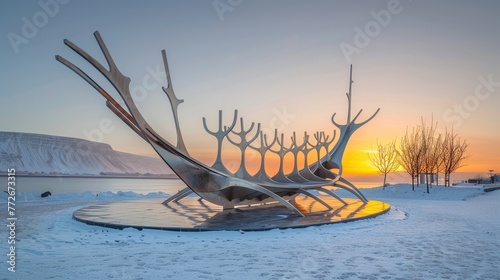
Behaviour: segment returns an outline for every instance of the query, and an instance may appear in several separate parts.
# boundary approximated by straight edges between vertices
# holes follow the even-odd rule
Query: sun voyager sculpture
[[[184,143],[177,113],[179,105],[184,102],[176,96],[172,84],[165,50],[161,51],[168,85],[162,88],[169,99],[174,119],[177,142],[175,145],[166,140],[151,127],[137,108],[129,90],[130,78],[121,73],[97,30],[94,34],[108,65],[107,69],[93,57],[73,43],[65,38],[64,43],[98,70],[113,86],[126,104],[126,110],[85,72],[61,56],[56,55],[57,60],[71,69],[105,97],[107,107],[149,144],[184,183],[188,186],[162,203],[168,206],[193,193],[201,198],[214,204],[222,206],[224,210],[244,205],[262,205],[268,202],[278,202],[300,217],[305,215],[294,204],[295,198],[300,195],[308,196],[323,205],[326,212],[334,209],[323,197],[331,197],[347,206],[346,201],[335,193],[336,188],[345,189],[353,194],[365,205],[368,201],[361,191],[342,176],[342,158],[348,142],[353,133],[376,116],[380,109],[364,121],[358,122],[362,109],[352,119],[351,107],[352,65],[350,71],[349,93],[347,93],[348,105],[347,123],[343,124],[337,123],[335,112],[330,120],[339,129],[339,136],[334,145],[336,130],[331,138],[324,132],[318,132],[311,135],[305,133],[300,138],[294,131],[290,144],[286,146],[284,135],[275,130],[273,136],[266,135],[262,132],[260,124],[252,124],[246,128],[242,117],[237,127],[238,111],[236,110],[231,124],[223,125],[221,110],[217,130],[211,130],[205,118],[202,119],[205,130],[217,140],[218,148],[215,162],[209,166],[192,157],[189,153]],[[241,153],[240,168],[234,173],[228,170],[222,161],[222,147],[225,140],[238,147]],[[245,164],[245,156],[249,148],[260,153],[260,169],[253,175],[249,173]],[[271,176],[265,169],[266,158],[271,153],[278,154],[280,161],[278,172]],[[292,172],[285,174],[284,168],[284,157],[289,154],[293,155],[294,163]],[[311,152],[316,157],[316,162],[307,162]],[[318,193],[325,194],[321,198]],[[300,170],[297,166],[304,166]],[[303,162],[299,162],[300,157]]]

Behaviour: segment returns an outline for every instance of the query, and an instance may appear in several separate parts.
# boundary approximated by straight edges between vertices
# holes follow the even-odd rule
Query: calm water
[[[112,192],[125,191],[132,191],[137,193],[146,194],[153,192],[157,192],[161,191],[167,193],[172,194],[185,187],[182,181],[175,179],[157,179],[123,178],[88,178],[34,177],[16,177],[16,187],[18,192],[42,192],[49,191],[53,194],[64,193],[80,193],[88,191],[95,193],[110,191]],[[0,178],[6,180],[5,176]]]
[[[364,188],[373,188],[382,186],[383,184],[383,183],[379,181],[377,182],[352,182],[356,187],[361,189]]]
[[[41,192],[49,191],[53,194],[64,193],[80,193],[88,191],[95,193],[110,191],[112,192],[125,191],[132,191],[137,193],[146,194],[153,192],[157,192],[161,191],[166,193],[173,194],[185,187],[185,185],[180,179],[158,179],[124,178],[78,178],[44,177],[16,177],[16,186],[17,192]],[[380,186],[380,182],[360,182],[354,184],[359,188],[370,188]],[[0,180],[7,182],[7,177],[0,177]]]

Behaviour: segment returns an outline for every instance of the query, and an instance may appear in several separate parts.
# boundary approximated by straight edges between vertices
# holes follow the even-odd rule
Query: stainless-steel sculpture
[[[332,122],[340,131],[339,138],[334,146],[329,149],[336,136],[335,130],[331,138],[324,132],[318,132],[314,134],[315,143],[306,132],[301,140],[294,131],[289,147],[284,144],[284,135],[275,131],[270,142],[260,129],[260,125],[253,123],[246,130],[243,118],[240,118],[239,131],[235,131],[238,112],[234,111],[234,118],[230,126],[222,126],[222,114],[220,110],[218,128],[215,132],[209,129],[206,119],[203,117],[203,125],[206,131],[217,139],[217,154],[214,164],[210,167],[190,156],[183,140],[177,112],[179,105],[184,102],[175,95],[171,80],[165,50],[161,51],[168,84],[163,90],[169,99],[174,118],[177,140],[176,146],[162,138],[146,121],[136,107],[129,90],[130,78],[122,74],[116,65],[99,33],[94,34],[108,64],[108,69],[86,52],[68,40],[63,42],[95,67],[115,88],[127,106],[128,110],[119,105],[107,92],[83,71],[61,56],[56,55],[56,59],[75,72],[106,98],[106,105],[110,109],[135,132],[152,146],[161,157],[187,186],[187,187],[163,202],[165,204],[178,201],[193,192],[205,200],[229,209],[239,205],[251,205],[277,201],[299,216],[304,216],[293,204],[294,197],[301,194],[311,197],[331,211],[331,206],[309,191],[314,190],[324,193],[346,204],[344,200],[336,195],[331,188],[335,187],[342,188],[352,193],[366,204],[367,198],[352,184],[342,177],[342,157],[349,139],[355,131],[375,117],[379,109],[367,120],[356,124],[362,109],[351,120],[351,105],[352,65],[350,71],[349,93],[347,93],[348,105],[347,124],[340,124],[335,121],[335,113],[332,117]],[[238,170],[233,174],[222,163],[222,147],[225,140],[238,147],[241,153],[241,162]],[[245,156],[248,148],[256,150],[260,154],[261,162],[259,171],[252,175],[247,171],[245,164]],[[279,171],[273,177],[267,173],[265,167],[267,153],[276,153],[280,159]],[[284,159],[289,152],[294,158],[294,167],[291,173],[285,174],[283,167]],[[311,163],[307,161],[309,153],[315,153],[318,161]],[[304,167],[299,170],[299,153],[304,156]]]

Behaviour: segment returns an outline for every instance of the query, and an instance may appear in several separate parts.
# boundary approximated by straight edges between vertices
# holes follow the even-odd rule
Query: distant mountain
[[[161,159],[115,151],[110,145],[76,138],[65,137],[31,133],[5,132],[0,132],[0,171],[4,172],[9,168],[15,168],[16,172],[39,173],[59,175],[59,174],[70,175],[129,174],[144,175],[144,174],[167,175],[174,174],[171,170]]]

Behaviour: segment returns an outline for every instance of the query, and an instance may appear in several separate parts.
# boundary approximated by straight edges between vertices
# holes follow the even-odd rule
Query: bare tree
[[[441,135],[435,136],[437,124],[432,123],[429,127],[422,119],[421,134],[420,132],[421,139],[420,141],[423,153],[422,168],[422,172],[425,176],[426,189],[427,193],[430,193],[430,186],[432,181],[430,176],[438,172],[438,168],[440,159],[441,151]]]
[[[413,147],[413,160],[415,161],[416,175],[416,181],[418,187],[421,183],[420,174],[425,173],[425,159],[426,147],[427,143],[425,142],[424,127],[418,126],[414,129],[410,138],[412,149]]]
[[[465,155],[468,145],[467,141],[463,140],[455,133],[446,131],[444,135],[440,134],[436,136],[437,123],[432,123],[429,127],[422,118],[421,125],[413,129],[410,134],[407,128],[405,136],[401,139],[399,149],[399,162],[403,168],[412,177],[412,190],[414,190],[416,178],[418,186],[420,174],[425,174],[426,178],[427,193],[429,193],[431,182],[429,177],[442,171],[445,176],[445,186],[450,186],[450,174],[454,172],[459,168],[463,166],[463,161],[469,156]]]
[[[442,169],[441,161],[443,150],[443,136],[444,135],[440,134],[435,138],[433,148],[431,155],[432,159],[430,162],[431,164],[431,170],[430,168],[431,173],[436,174],[436,185],[439,185],[439,173]]]
[[[389,143],[384,145],[377,142],[377,153],[369,153],[368,156],[373,166],[377,168],[380,173],[384,175],[383,188],[386,186],[386,182],[387,174],[394,172],[401,166],[398,160],[398,152],[396,148],[396,140]]]
[[[407,129],[406,133],[402,139],[401,137],[398,156],[398,160],[400,164],[407,173],[411,177],[412,181],[412,190],[414,190],[415,184],[415,179],[417,179],[417,185],[418,183],[418,175],[420,174],[422,153],[421,144],[420,129],[418,126],[417,129],[414,128],[411,133]]]
[[[450,180],[451,174],[464,165],[464,160],[469,157],[466,153],[467,149],[469,145],[466,140],[462,140],[457,134],[455,134],[452,129],[451,133],[446,132],[442,145],[441,164],[445,177],[445,186],[450,186]]]

